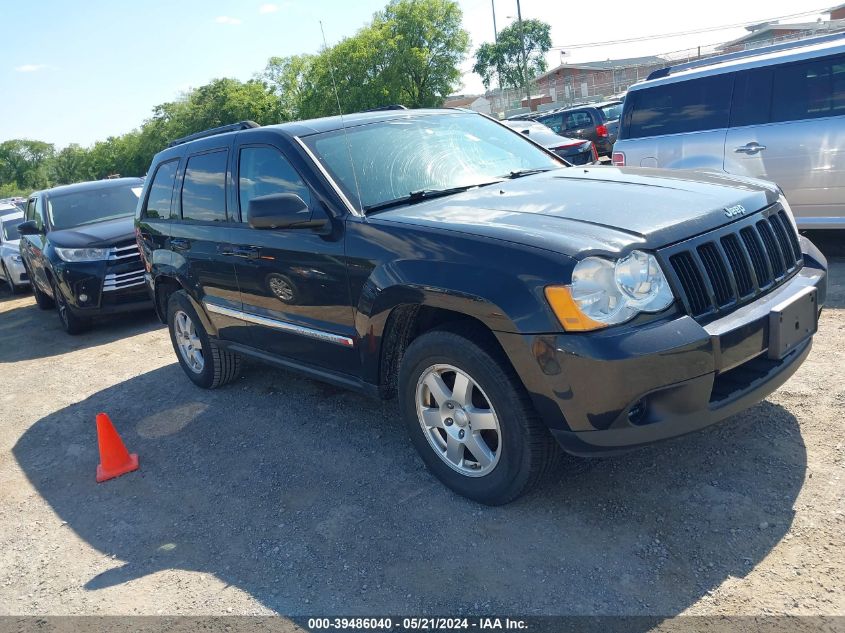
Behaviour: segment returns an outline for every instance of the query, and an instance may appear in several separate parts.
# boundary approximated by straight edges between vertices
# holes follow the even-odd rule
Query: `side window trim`
[[[179,195],[177,200],[178,204],[178,213],[175,218],[180,222],[185,223],[209,225],[218,225],[232,223],[233,221],[230,215],[228,195],[229,189],[229,177],[231,169],[229,162],[231,154],[231,145],[219,146],[198,151],[185,156],[184,165],[177,166],[176,184],[178,187]],[[184,218],[183,211],[183,203],[184,187],[187,176],[188,165],[191,159],[196,157],[216,153],[226,153],[226,170],[224,174],[224,196],[223,196],[226,218],[224,222],[219,221],[197,220],[189,218]],[[173,208],[171,202],[171,214],[173,214]]]
[[[308,190],[311,200],[307,202],[311,205],[314,198],[314,191],[300,171],[284,150],[273,144],[262,142],[247,142],[236,146],[234,154],[233,186],[234,190],[234,204],[237,206],[239,223],[246,223],[246,210],[241,208],[240,199],[240,174],[241,154],[244,149],[257,148],[261,148],[273,150],[279,153],[293,171],[296,173],[303,185]]]

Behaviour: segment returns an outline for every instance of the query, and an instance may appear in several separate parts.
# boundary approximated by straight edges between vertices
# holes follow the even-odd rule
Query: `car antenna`
[[[359,204],[359,208],[364,211],[360,188],[357,177],[357,173],[352,156],[351,147],[347,134],[344,117],[341,106],[335,78],[331,56],[328,52],[328,47],[322,21],[319,22],[324,45],[324,49],[327,53],[328,62],[333,88],[336,98],[340,119],[349,160],[352,168],[352,173]]]

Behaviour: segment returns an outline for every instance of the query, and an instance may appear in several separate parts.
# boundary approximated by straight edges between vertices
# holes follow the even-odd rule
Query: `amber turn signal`
[[[606,327],[606,324],[593,320],[582,313],[573,299],[568,286],[550,286],[545,288],[545,296],[562,326],[567,331],[589,331]]]

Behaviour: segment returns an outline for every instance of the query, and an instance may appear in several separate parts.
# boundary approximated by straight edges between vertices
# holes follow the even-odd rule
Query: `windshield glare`
[[[402,198],[414,191],[447,189],[491,183],[517,170],[562,168],[563,164],[517,134],[482,116],[470,114],[444,114],[400,118],[348,128],[345,137],[342,130],[313,135],[303,139],[331,174],[353,204],[358,202],[355,179],[350,163],[350,154],[364,208]]]
[[[141,187],[135,183],[117,187],[107,187],[100,189],[54,196],[48,199],[48,212],[51,227],[55,230],[62,230],[111,219],[133,215],[139,198]]]

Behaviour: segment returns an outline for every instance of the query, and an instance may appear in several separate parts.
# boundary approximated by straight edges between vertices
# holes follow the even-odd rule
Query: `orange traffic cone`
[[[100,456],[100,463],[97,467],[96,480],[99,483],[138,469],[139,465],[138,454],[129,454],[113,425],[108,415],[100,412],[96,417],[97,432]]]

